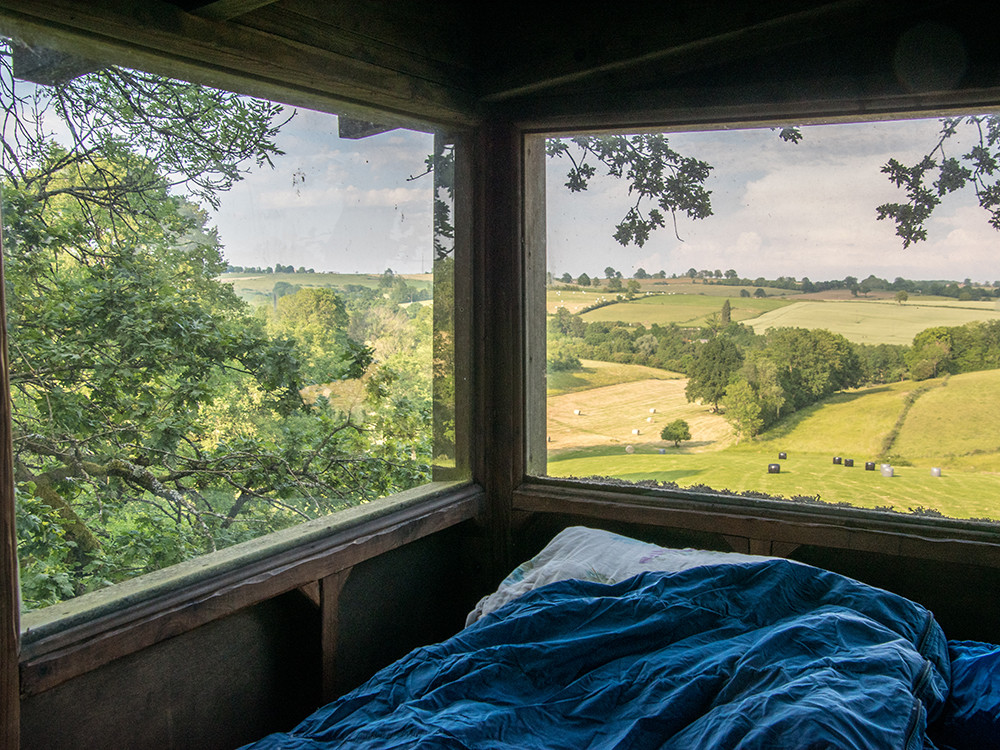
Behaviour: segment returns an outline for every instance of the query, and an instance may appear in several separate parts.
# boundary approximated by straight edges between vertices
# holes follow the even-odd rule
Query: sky
[[[416,177],[424,172],[424,160],[433,150],[433,135],[400,129],[358,140],[338,138],[336,116],[300,109],[278,135],[278,146],[286,153],[274,160],[274,168],[257,169],[222,197],[221,208],[211,216],[220,233],[226,259],[231,265],[268,267],[279,264],[345,273],[380,273],[389,267],[396,273],[419,273],[430,270],[432,255],[432,177]]]
[[[814,281],[874,275],[882,278],[945,279],[992,281],[1000,278],[1000,235],[987,222],[988,216],[969,189],[947,196],[928,225],[928,240],[904,249],[891,220],[876,220],[876,205],[906,200],[880,170],[892,156],[907,165],[915,163],[938,142],[939,120],[911,120],[857,124],[803,126],[803,139],[797,144],[782,141],[772,128],[668,134],[670,146],[681,153],[707,161],[714,167],[706,186],[712,192],[713,216],[700,221],[678,216],[678,239],[670,227],[655,231],[643,248],[619,246],[612,238],[614,227],[633,202],[620,179],[596,177],[585,194],[572,194],[563,187],[569,165],[567,159],[549,161],[547,175],[548,255],[550,272],[601,275],[608,264],[629,277],[637,268],[681,275],[689,269],[734,269],[745,278],[808,277]],[[970,141],[949,146],[948,155],[966,154]]]
[[[700,220],[678,217],[678,238],[670,227],[655,231],[644,247],[621,247],[612,238],[615,225],[632,203],[624,182],[598,173],[585,193],[571,193],[564,187],[569,161],[550,158],[547,168],[547,245],[550,272],[599,275],[610,265],[629,277],[639,268],[681,275],[689,268],[733,270],[746,277],[806,276],[814,281],[868,276],[991,281],[1000,278],[1000,234],[990,227],[971,190],[947,196],[928,226],[929,239],[904,249],[892,222],[876,220],[876,205],[905,198],[880,170],[890,157],[913,164],[936,143],[941,123],[935,119],[804,126],[799,144],[784,142],[772,128],[667,134],[672,148],[713,165],[707,188],[712,191],[713,216]],[[432,135],[399,129],[360,140],[338,139],[336,116],[301,110],[279,135],[279,145],[285,152],[272,169],[257,170],[224,197],[221,210],[214,216],[230,264],[267,267],[279,263],[329,271],[418,273],[431,270],[431,177],[411,178],[421,173],[433,143]],[[965,154],[969,141],[949,146],[949,154]]]

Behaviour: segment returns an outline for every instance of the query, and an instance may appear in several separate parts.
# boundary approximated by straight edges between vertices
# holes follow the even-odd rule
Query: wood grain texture
[[[79,3],[68,0],[5,0],[0,7],[0,33],[20,38],[27,43],[57,48],[103,64],[120,64],[288,103],[370,117],[373,111],[396,120],[393,124],[409,124],[416,118],[452,125],[474,123],[472,97],[461,87],[410,74],[375,55],[364,59],[348,40],[325,45],[342,51],[319,48],[295,36],[303,31],[290,24],[286,36],[276,31],[262,31],[241,24],[239,18],[227,22],[197,17],[160,0],[137,3],[115,0]]]
[[[8,349],[6,325],[5,287],[2,264],[0,262],[0,748],[17,748],[19,744],[19,680],[18,671],[19,647],[19,595],[15,517],[14,471],[12,447],[12,433]],[[3,249],[2,219],[0,221],[0,256]]]
[[[624,489],[620,492],[602,488],[557,486],[539,482],[522,484],[514,493],[514,510],[521,512],[564,514],[582,518],[719,533],[727,538],[734,550],[758,554],[788,554],[798,545],[871,552],[921,559],[966,564],[1000,569],[1000,531],[991,524],[964,523],[863,511],[859,509],[827,509],[820,507],[795,507],[790,503],[750,501],[744,499],[691,493],[686,497],[673,493]]]
[[[470,487],[450,495],[368,521],[276,555],[253,561],[191,585],[178,587],[152,599],[97,618],[93,618],[42,639],[25,644],[21,658],[21,691],[25,694],[38,694],[78,675],[91,671],[109,662],[314,581],[320,580],[371,558],[477,516],[482,498],[479,489]]]

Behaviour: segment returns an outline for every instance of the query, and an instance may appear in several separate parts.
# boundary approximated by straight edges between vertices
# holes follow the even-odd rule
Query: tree
[[[902,290],[897,291],[895,295],[895,300],[898,304],[902,304],[909,300],[909,296],[907,290]]]
[[[691,434],[689,425],[684,419],[676,419],[663,427],[660,436],[662,440],[674,442],[675,447],[679,447],[680,441],[691,440]]]
[[[764,423],[761,417],[761,407],[753,388],[745,379],[739,379],[729,384],[726,388],[723,400],[727,420],[731,422],[739,438],[755,436],[759,432]]]
[[[639,292],[641,288],[639,282],[635,279],[629,279],[626,284],[626,293],[629,299],[632,299]]]
[[[623,285],[621,279],[617,277],[613,277],[608,280],[607,287],[609,291],[620,291],[623,289]]]
[[[582,273],[577,279],[577,284],[584,287],[590,286],[591,282],[591,278],[587,273]]]
[[[604,271],[606,279],[610,280],[618,276],[618,273],[613,267],[609,266]]]
[[[278,294],[273,322],[256,315],[218,277],[226,267],[219,241],[201,205],[217,206],[221,192],[280,153],[273,139],[288,116],[280,106],[134,71],[106,68],[57,86],[23,90],[12,76],[10,51],[3,47],[0,58],[6,124],[0,180],[2,188],[14,450],[22,589],[26,607],[44,604],[404,487],[425,474],[422,463],[399,460],[402,439],[412,446],[429,430],[414,427],[422,419],[419,404],[408,410],[386,390],[369,397],[365,427],[324,399],[306,400],[302,395],[305,378],[360,375],[370,361],[369,350],[346,337],[343,304],[307,312],[290,308],[298,294]],[[56,118],[62,121],[63,142],[50,136]],[[288,323],[301,312],[305,328]]]
[[[727,279],[734,280],[738,278],[737,272],[733,269],[727,269],[724,273],[724,277]]]
[[[570,284],[574,281],[570,274],[567,272],[560,277],[560,281],[566,284]]]
[[[699,401],[712,404],[713,411],[717,411],[731,377],[742,364],[743,356],[738,346],[725,336],[719,336],[710,340],[697,351],[688,372],[688,382],[685,389],[685,394],[688,401]]]
[[[667,213],[670,217],[677,236],[677,214],[682,213],[695,220],[712,215],[710,193],[704,186],[712,167],[705,162],[684,156],[670,148],[668,138],[662,134],[641,134],[630,136],[619,135],[603,136],[576,136],[568,140],[550,139],[547,146],[548,156],[556,158],[568,158],[571,164],[565,185],[572,192],[584,191],[597,170],[591,159],[604,166],[609,176],[629,179],[631,193],[636,200],[616,227],[614,238],[623,246],[633,243],[642,248],[654,229],[665,226]],[[654,203],[656,208],[646,208],[647,203]],[[577,148],[576,154],[570,147],[571,142]]]
[[[946,195],[971,185],[975,192],[981,207],[989,212],[989,224],[1000,231],[1000,116],[994,114],[941,119],[942,125],[937,142],[915,165],[907,166],[892,158],[883,166],[882,171],[896,187],[905,191],[905,202],[881,204],[876,210],[878,220],[891,219],[896,225],[896,234],[902,238],[904,248],[927,237],[926,223]],[[957,157],[947,155],[947,146],[960,131],[972,135],[973,145],[967,153]]]
[[[633,279],[646,279],[650,277],[648,273],[645,269],[640,267],[641,268],[637,268],[633,275]]]
[[[723,303],[720,314],[720,321],[723,326],[729,325],[731,321],[731,304],[728,298],[726,298]]]
[[[767,294],[765,290],[761,287],[757,287],[752,295],[756,298],[766,298]]]

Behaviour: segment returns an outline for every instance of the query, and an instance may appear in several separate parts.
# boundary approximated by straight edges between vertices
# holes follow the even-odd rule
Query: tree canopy
[[[108,67],[55,86],[39,87],[14,80],[9,47],[0,49],[5,124],[1,184],[22,593],[27,607],[45,604],[355,503],[377,498],[427,480],[430,449],[429,366],[414,382],[404,352],[372,369],[373,351],[349,334],[351,319],[345,300],[330,289],[275,288],[272,309],[254,311],[217,277],[226,269],[223,248],[206,212],[251,169],[265,168],[281,153],[275,138],[290,115],[279,105],[139,72]],[[348,379],[363,381],[364,410],[344,409],[305,388]],[[417,346],[424,340],[430,365],[430,326],[423,334],[403,337]]]

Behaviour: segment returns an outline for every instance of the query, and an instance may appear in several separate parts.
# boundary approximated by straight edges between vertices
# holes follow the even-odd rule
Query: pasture
[[[583,370],[567,372],[553,372],[547,374],[547,396],[551,397],[610,385],[616,385],[645,380],[670,380],[682,378],[681,374],[646,366],[614,363],[582,359]]]
[[[548,473],[553,476],[611,476],[632,481],[651,479],[685,486],[704,485],[720,490],[764,492],[785,497],[820,495],[820,500],[866,507],[889,507],[903,511],[913,508],[932,508],[947,515],[964,518],[989,517],[1000,519],[1000,432],[990,419],[1000,408],[1000,371],[986,371],[915,383],[908,381],[837,394],[820,404],[799,411],[760,438],[735,444],[724,418],[699,405],[688,404],[683,394],[684,379],[661,382],[675,387],[654,391],[642,380],[615,392],[612,386],[575,394],[576,401],[550,399],[549,426],[555,436],[550,444]],[[634,391],[659,397],[656,416],[664,423],[680,417],[692,424],[692,440],[677,447],[658,439],[658,429],[635,436],[627,429],[643,417]],[[896,476],[888,477],[864,469],[865,461],[880,461],[887,437],[898,428],[896,439],[888,446]],[[565,409],[585,402],[593,394],[597,399],[578,417]],[[833,464],[833,456],[854,459],[855,467]],[[766,466],[775,461],[782,465],[780,474],[769,474]],[[603,405],[614,398],[630,406],[620,409]],[[942,477],[931,476],[931,467],[942,468]],[[778,461],[780,451],[788,452],[788,460]],[[625,445],[632,445],[636,453],[626,454]]]
[[[338,288],[342,289],[349,285],[355,285],[372,288],[377,288],[380,278],[380,274],[347,274],[328,272],[309,273],[223,273],[218,280],[231,284],[238,295],[246,301],[259,303],[270,298],[274,285],[279,282],[305,287]],[[412,275],[400,274],[410,286],[418,290],[430,289],[433,279],[432,274],[416,274]]]
[[[712,315],[719,315],[724,299],[729,299],[731,307],[731,319],[736,322],[756,319],[764,313],[790,305],[790,301],[780,298],[752,298],[716,296],[693,294],[671,294],[646,296],[589,311],[580,316],[587,322],[604,321],[621,321],[627,323],[640,323],[647,326],[653,324],[666,325],[672,323],[689,326],[705,326]],[[733,288],[727,287],[731,292]]]
[[[974,302],[942,301],[897,303],[893,301],[875,300],[827,301],[823,300],[802,300],[768,311],[748,323],[758,335],[774,327],[822,328],[841,335],[853,342],[867,344],[911,344],[915,335],[926,328],[934,326],[958,326],[969,322],[1000,319],[1000,309],[996,301]]]
[[[549,459],[548,475],[564,477],[611,476],[631,481],[650,480],[675,483],[682,487],[704,485],[719,490],[741,491],[753,490],[787,498],[817,496],[822,501],[868,508],[886,507],[905,512],[911,509],[932,508],[947,516],[959,518],[1000,518],[1000,474],[945,470],[940,478],[931,476],[930,465],[895,467],[894,477],[883,477],[879,471],[865,471],[863,460],[855,459],[855,467],[832,464],[832,455],[789,452],[786,460],[778,461],[777,453],[761,453],[746,451],[724,451],[720,453],[698,453],[668,448],[664,455],[646,446],[629,455],[620,447],[616,450]],[[781,472],[777,474],[766,473],[770,462],[780,462]]]

